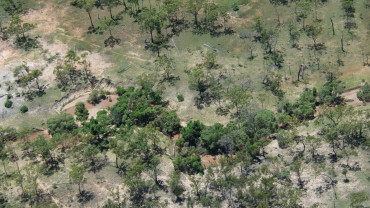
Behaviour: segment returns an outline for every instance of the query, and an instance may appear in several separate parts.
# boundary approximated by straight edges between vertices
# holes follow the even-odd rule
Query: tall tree
[[[90,21],[91,27],[90,25],[89,30],[95,31],[95,26],[94,26],[92,18],[91,13],[94,7],[96,0],[76,0],[71,4],[81,9],[85,10],[88,14]]]
[[[205,3],[205,0],[187,0],[186,2],[186,6],[187,12],[192,14],[194,17],[194,23],[195,27],[198,27],[199,25],[199,18],[198,18],[200,10],[203,8],[203,4]]]
[[[80,166],[72,166],[71,169],[71,171],[69,171],[69,178],[71,182],[78,185],[79,194],[82,195],[81,185],[85,183],[86,183],[86,178],[84,176],[85,172],[86,174],[86,169]]]

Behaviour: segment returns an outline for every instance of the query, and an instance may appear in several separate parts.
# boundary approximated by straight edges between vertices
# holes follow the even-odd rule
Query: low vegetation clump
[[[361,88],[357,93],[357,95],[358,99],[364,102],[370,102],[370,85],[367,83],[365,83],[365,85],[361,87]]]
[[[11,108],[13,104],[14,103],[10,100],[6,100],[4,104],[5,107],[7,108]]]
[[[0,92],[5,108],[0,110],[0,207],[103,207],[107,208],[142,207],[329,207],[363,207],[369,204],[370,195],[366,192],[369,182],[364,175],[369,169],[368,159],[370,140],[370,112],[366,102],[370,102],[368,37],[370,13],[370,1],[284,0],[255,1],[243,0],[66,0],[52,1],[30,0],[0,0],[0,47],[2,51]],[[356,94],[363,105],[353,98]]]
[[[22,113],[24,113],[28,112],[28,107],[24,105],[20,107],[20,112]]]

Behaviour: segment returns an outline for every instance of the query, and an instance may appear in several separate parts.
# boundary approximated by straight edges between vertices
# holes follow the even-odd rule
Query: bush
[[[370,85],[368,83],[364,83],[366,84],[357,92],[357,95],[358,99],[364,102],[370,102]]]
[[[12,101],[8,100],[7,99],[4,105],[6,108],[11,108],[13,103]]]
[[[279,147],[282,149],[283,149],[287,148],[292,141],[292,140],[286,133],[282,132],[281,131],[278,135],[277,133],[276,139],[278,142]]]
[[[272,133],[274,133],[277,128],[278,124],[276,120],[276,118],[273,112],[268,110],[263,110],[259,112],[258,112],[254,119],[255,124],[257,131],[256,130],[256,135],[260,137],[266,136]]]
[[[24,105],[20,107],[20,112],[22,113],[24,113],[28,112],[28,107]]]
[[[47,120],[47,124],[48,130],[51,135],[59,134],[68,133],[76,134],[78,131],[78,127],[75,122],[74,119],[74,117],[70,114],[59,114]]]
[[[205,125],[201,123],[201,122],[197,120],[198,121],[190,121],[188,122],[186,127],[182,128],[181,131],[182,136],[184,139],[189,145],[190,146],[196,146],[198,142],[201,135],[201,131],[205,128]]]
[[[177,98],[179,102],[183,102],[184,100],[184,98],[182,94],[178,94],[177,97]]]
[[[160,128],[160,131],[165,134],[170,136],[178,132],[181,126],[180,125],[180,120],[177,115],[175,111],[167,111],[166,109],[162,109],[162,111],[160,115],[155,119],[155,125]]]
[[[239,7],[237,3],[233,3],[232,6],[233,11],[239,11]]]
[[[76,116],[76,120],[82,121],[86,121],[88,118],[88,114],[89,116],[88,110],[85,108],[85,104],[82,102],[80,102],[76,104],[75,112]]]
[[[204,169],[201,163],[201,159],[199,155],[189,156],[191,155],[184,154],[186,155],[181,155],[177,156],[173,162],[175,169],[176,170],[180,170],[181,172],[185,172],[191,175],[193,174],[202,173],[203,173]]]
[[[101,100],[104,99],[102,100],[106,99],[106,95],[109,95],[110,94],[109,91],[105,91],[101,90],[100,91],[94,90],[90,93],[88,100],[88,103],[95,105],[100,103]]]
[[[318,95],[319,99],[322,103],[329,104],[341,104],[343,100],[340,96],[344,89],[344,87],[341,81],[337,80],[336,81],[328,82],[321,87],[319,88]]]

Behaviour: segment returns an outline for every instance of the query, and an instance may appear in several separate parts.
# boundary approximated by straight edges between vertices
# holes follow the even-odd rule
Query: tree
[[[14,15],[11,20],[8,30],[11,33],[16,34],[17,38],[21,35],[23,39],[26,39],[26,33],[35,27],[33,24],[27,23],[23,23],[23,19],[22,21],[19,15]]]
[[[109,11],[111,19],[114,20],[116,19],[113,16],[112,12],[112,8],[114,8],[121,4],[120,0],[103,0],[102,3],[106,5]]]
[[[235,108],[236,110],[236,115],[237,117],[240,113],[240,109],[248,105],[250,101],[251,97],[251,95],[247,94],[243,88],[239,86],[234,86],[233,88],[229,89],[228,93],[227,91],[226,98],[230,101],[230,105],[229,103],[228,108],[233,109]]]
[[[81,9],[84,9],[88,14],[90,21],[91,25],[88,30],[95,31],[95,27],[93,23],[92,16],[91,18],[91,13],[94,7],[95,1],[96,0],[74,0],[71,4]]]
[[[280,17],[277,7],[281,5],[286,5],[288,4],[288,0],[270,0],[270,4],[272,4],[274,8],[277,15],[278,26],[279,24],[280,26]]]
[[[297,21],[302,21],[302,29],[305,30],[305,20],[308,16],[311,11],[312,4],[311,1],[305,0],[301,0],[296,3],[295,14],[296,12]]]
[[[160,111],[161,112],[154,121],[156,126],[158,126],[160,131],[167,135],[173,135],[179,132],[180,127],[181,127],[179,118],[175,111],[168,111],[164,109]]]
[[[298,178],[298,184],[301,189],[303,188],[304,184],[301,178],[302,173],[303,169],[303,167],[302,160],[300,159],[296,159],[298,160],[294,161],[293,166],[293,171],[297,174]]]
[[[204,124],[197,120],[197,121],[188,121],[186,127],[182,128],[180,131],[182,135],[182,138],[184,138],[185,142],[188,142],[189,146],[196,146],[201,135],[201,131],[205,128]]]
[[[84,161],[85,167],[90,167],[90,171],[91,170],[95,173],[98,167],[97,166],[97,155],[98,155],[100,151],[98,147],[94,145],[87,145],[83,150],[82,156]]]
[[[182,185],[180,181],[181,173],[178,171],[173,171],[171,175],[170,176],[170,180],[168,182],[170,188],[172,193],[176,196],[176,202],[179,201],[180,197],[185,191],[185,190]]]
[[[46,138],[42,135],[40,135],[38,139],[33,142],[32,145],[34,149],[34,153],[41,156],[41,157],[44,161],[46,164],[48,168],[50,163],[53,166],[55,166],[57,162],[55,159],[53,152],[54,150],[57,146],[58,145],[54,143],[45,139]]]
[[[10,18],[9,14],[6,12],[2,6],[0,6],[0,32],[1,36],[0,36],[2,40],[6,40],[8,38],[8,34],[7,27],[5,26],[8,22]]]
[[[310,150],[312,157],[312,159],[315,159],[316,154],[317,150],[321,145],[321,139],[318,137],[308,135],[306,139],[308,143],[311,147],[311,150]]]
[[[151,44],[155,42],[153,33],[156,29],[157,33],[157,37],[161,35],[161,28],[163,27],[164,23],[165,17],[162,12],[152,9],[144,8],[142,12],[140,13],[138,17],[138,21],[142,30],[147,31],[150,33],[151,40]]]
[[[258,112],[254,119],[254,123],[256,129],[256,133],[257,137],[264,137],[270,134],[275,132],[277,128],[277,124],[276,118],[273,112],[268,110],[263,110],[259,112]]]
[[[69,178],[71,182],[71,183],[78,184],[78,186],[79,194],[82,195],[81,186],[82,184],[86,183],[86,178],[84,176],[85,172],[86,174],[86,169],[80,166],[72,166],[71,169],[71,171],[69,171]]]
[[[317,49],[317,39],[320,34],[321,34],[323,29],[322,26],[317,23],[312,24],[307,26],[306,27],[305,31],[307,36],[311,37],[311,40],[312,38],[314,44],[313,45],[316,51]]]
[[[357,95],[358,99],[364,102],[370,102],[370,85],[367,83],[365,83],[357,93]]]
[[[82,102],[80,102],[76,104],[75,109],[76,120],[81,121],[86,121],[88,119],[89,113],[87,109],[85,108],[85,104]]]
[[[7,176],[8,174],[6,166],[6,164],[8,161],[7,152],[5,148],[4,141],[3,137],[0,137],[0,159],[1,159],[4,170],[5,175]]]
[[[163,75],[163,81],[168,81],[170,82],[175,78],[173,74],[174,68],[171,59],[165,56],[161,56],[163,57],[158,57],[155,62],[156,68],[160,70]]]
[[[300,33],[295,24],[289,24],[288,26],[290,39],[292,42],[292,47],[296,47],[298,46],[296,42],[298,41],[300,37]]]
[[[318,93],[318,97],[321,102],[332,105],[334,104],[338,104],[342,103],[343,99],[340,96],[344,89],[343,83],[339,80],[333,80],[335,81],[330,81],[326,83],[321,87],[319,88]]]
[[[107,18],[100,20],[99,25],[99,30],[102,33],[107,30],[109,31],[109,35],[110,35],[104,42],[106,47],[109,46],[112,48],[117,44],[117,45],[119,44],[121,40],[119,38],[115,38],[112,34],[112,28],[117,24],[115,20],[112,18]]]
[[[47,123],[48,131],[51,135],[67,133],[76,134],[78,130],[77,126],[72,115],[70,114],[59,114],[47,120]]]
[[[15,43],[17,47],[27,50],[38,47],[38,42],[35,40],[30,38],[26,33],[27,32],[35,28],[36,27],[32,24],[28,23],[23,23],[23,21],[18,14],[16,14],[12,17],[8,30],[8,32],[16,35]]]
[[[344,183],[345,181],[346,183],[350,181],[349,180],[347,177],[348,170],[345,168],[342,170],[342,173],[345,177]]]
[[[199,26],[199,22],[198,18],[199,12],[203,7],[205,0],[187,0],[186,2],[186,6],[187,12],[193,15],[194,17],[194,26],[197,27]]]
[[[350,199],[350,206],[353,207],[361,207],[361,205],[365,202],[369,200],[369,197],[367,192],[365,191],[361,191],[359,192],[351,193],[349,197]]]

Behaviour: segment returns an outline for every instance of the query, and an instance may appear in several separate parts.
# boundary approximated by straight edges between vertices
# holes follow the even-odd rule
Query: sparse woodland
[[[110,208],[139,207],[232,207],[237,208],[264,207],[370,207],[370,107],[370,39],[370,0],[362,0],[114,0],[0,0],[0,163],[0,208],[21,207],[95,207]]]

